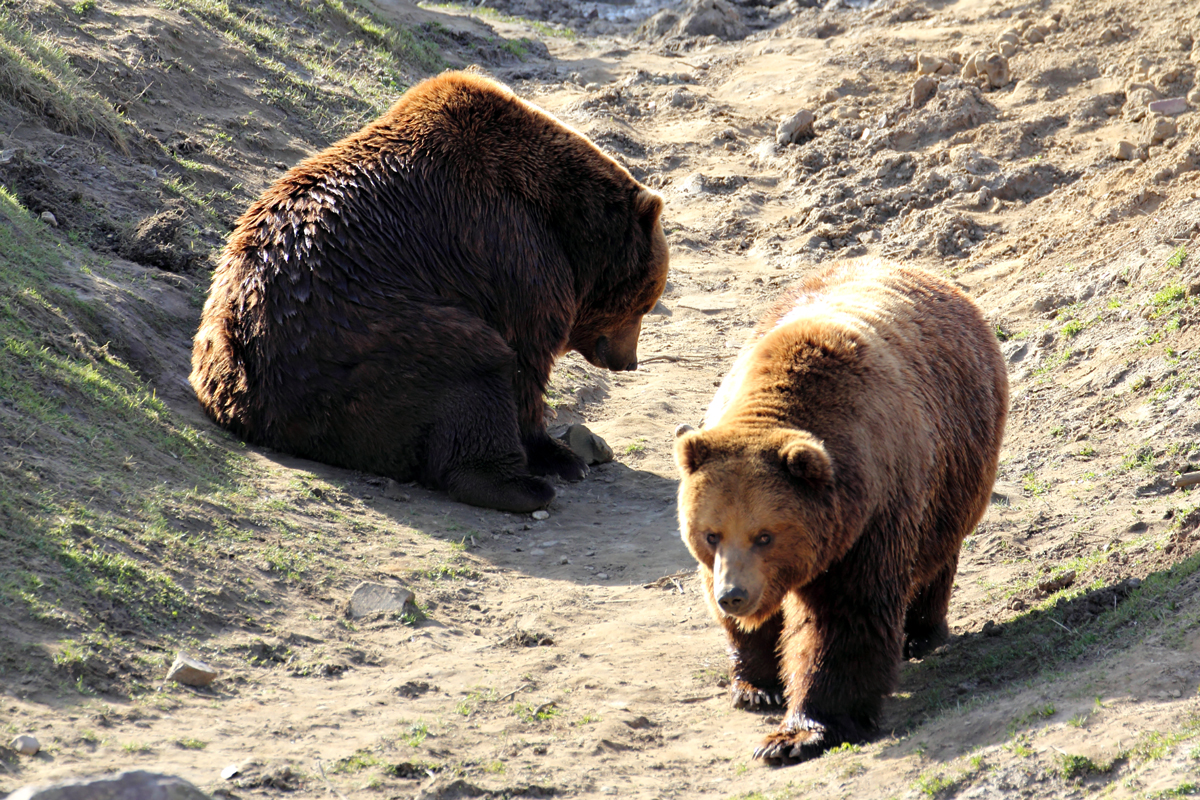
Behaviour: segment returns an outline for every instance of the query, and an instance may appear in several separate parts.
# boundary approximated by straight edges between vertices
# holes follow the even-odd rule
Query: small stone
[[[915,108],[922,106],[928,99],[936,93],[938,84],[937,80],[932,75],[921,75],[914,83],[910,93],[910,104]]]
[[[1117,159],[1126,161],[1134,159],[1137,155],[1138,150],[1136,145],[1126,140],[1123,140],[1116,143],[1113,147],[1112,152],[1112,156]]]
[[[836,101],[841,98],[841,93],[835,88],[828,88],[822,93],[821,97],[822,103],[831,103]]]
[[[1148,108],[1151,113],[1173,116],[1187,111],[1189,107],[1187,100],[1183,97],[1174,97],[1166,99],[1152,101]]]
[[[992,620],[987,620],[982,627],[982,632],[985,636],[992,637],[1000,636],[1003,632],[1003,629]]]
[[[22,755],[31,756],[36,754],[40,749],[40,744],[36,737],[30,734],[23,734],[15,737],[10,744],[11,748]]]
[[[166,680],[197,687],[207,686],[218,677],[219,672],[205,663],[189,656],[181,651],[177,656],[166,676]]]
[[[997,45],[997,48],[1001,55],[1009,59],[1019,51],[1019,47],[1017,44],[1010,42],[1002,42]]]
[[[1049,29],[1043,25],[1032,25],[1025,32],[1025,40],[1031,44],[1035,44],[1043,42],[1049,33]]]
[[[670,97],[670,106],[678,108],[690,108],[696,104],[696,97],[688,90],[681,88],[676,88],[672,93]]]
[[[922,52],[917,54],[917,71],[919,75],[930,75],[935,74],[945,61],[943,58],[927,53]]]
[[[208,796],[183,778],[140,770],[108,775],[83,777],[50,784],[24,786],[8,796],[8,800],[80,800],[84,798],[92,800],[209,800]]]
[[[780,122],[776,131],[776,143],[781,146],[793,143],[804,137],[812,134],[815,115],[807,109],[801,109],[788,119]]]
[[[614,454],[612,449],[603,438],[594,433],[586,426],[582,424],[575,424],[568,427],[559,439],[567,444],[574,453],[584,460],[589,466],[613,461]]]
[[[392,478],[388,478],[384,488],[384,494],[385,498],[398,502],[409,502],[411,499],[410,495],[402,490],[402,485]]]
[[[561,565],[569,565],[570,561],[568,557],[564,556],[560,558],[559,563]]]
[[[602,572],[596,574],[597,579],[606,580],[610,577],[607,573]]]
[[[1051,594],[1071,586],[1074,582],[1076,577],[1076,571],[1070,570],[1053,579],[1040,582],[1037,587],[1040,591]]]
[[[358,585],[352,593],[347,606],[347,615],[353,618],[359,618],[376,613],[396,613],[403,614],[413,603],[415,596],[413,592],[401,586],[389,586],[365,582]]]
[[[1145,126],[1145,135],[1147,142],[1151,145],[1160,144],[1177,133],[1177,127],[1175,121],[1159,116],[1152,116],[1147,118]]]
[[[991,87],[1000,88],[1008,84],[1011,79],[1009,67],[1007,58],[997,52],[991,52],[975,58],[975,68],[978,75],[986,78]]]
[[[532,518],[536,520],[544,520],[548,519],[550,515],[549,512],[544,509],[539,509],[531,513]]]
[[[16,149],[5,149],[0,151],[0,165],[7,164],[12,161],[16,153]]]
[[[56,217],[51,211],[43,211],[39,217],[40,221],[53,227],[58,228],[58,223]]]
[[[225,780],[229,780],[241,774],[243,768],[243,764],[230,764],[221,770],[221,778]]]

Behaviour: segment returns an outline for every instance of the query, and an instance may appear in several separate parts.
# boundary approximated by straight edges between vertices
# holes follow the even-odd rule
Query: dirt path
[[[555,372],[556,425],[583,420],[612,446],[618,459],[561,491],[546,520],[461,507],[437,494],[269,454],[251,454],[259,494],[278,498],[278,521],[340,565],[322,581],[286,580],[263,568],[261,614],[182,643],[224,671],[211,691],[167,685],[136,700],[29,697],[14,683],[2,703],[8,732],[34,729],[48,746],[34,762],[0,761],[0,792],[23,783],[113,768],[150,768],[186,777],[216,796],[373,797],[960,797],[1181,796],[1200,786],[1200,649],[1195,502],[1170,482],[1200,460],[1200,406],[1194,381],[1200,217],[1200,112],[1166,116],[1176,130],[1156,143],[1149,99],[1186,96],[1200,84],[1200,21],[1191,2],[960,3],[885,2],[868,11],[792,9],[783,23],[742,40],[636,41],[609,35],[542,38],[550,54],[494,70],[517,90],[586,133],[666,197],[673,270],[660,312],[646,319],[636,374],[601,374],[572,355]],[[723,640],[707,614],[675,522],[672,429],[697,420],[757,316],[790,280],[831,258],[899,257],[955,278],[974,295],[996,325],[1012,367],[1013,411],[994,505],[965,548],[952,607],[953,642],[906,670],[877,742],[788,769],[767,769],[749,755],[779,717],[731,710],[725,697]],[[410,585],[429,618],[416,626],[394,619],[346,620],[344,600],[361,579]],[[1014,26],[1020,33],[1007,65],[1014,79],[982,92],[960,67]],[[775,126],[804,107],[817,115],[813,135],[779,146]],[[947,63],[934,90],[913,88],[927,55]],[[504,38],[541,35],[525,22],[488,19]],[[241,176],[255,186],[270,180],[271,164],[245,163]],[[217,565],[197,580],[219,593],[223,578]],[[1122,140],[1134,146],[1132,160],[1111,155]],[[164,373],[178,395],[182,363]],[[770,5],[742,11],[764,25]],[[274,152],[309,148],[284,141]]]

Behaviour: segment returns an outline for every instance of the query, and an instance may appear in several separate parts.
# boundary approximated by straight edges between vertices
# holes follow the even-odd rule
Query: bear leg
[[[430,430],[427,442],[426,482],[445,487],[452,499],[463,503],[517,513],[525,513],[548,505],[555,498],[555,491],[548,482],[530,474],[516,424],[517,413],[510,381],[502,369],[462,384],[442,399],[440,414]]]
[[[843,743],[861,743],[871,738],[884,700],[894,687],[901,653],[902,597],[874,596],[846,590],[855,584],[840,570],[831,570],[783,605],[785,616],[780,651],[789,713],[780,728],[765,738],[753,755],[775,765],[801,763]],[[872,591],[898,584],[885,575],[864,589]]]
[[[733,707],[755,710],[766,710],[784,706],[784,686],[780,679],[780,662],[778,654],[779,639],[783,626],[783,615],[781,611],[772,617],[760,627],[750,632],[744,631],[728,616],[721,620],[729,641],[728,651],[730,659],[730,694]]]
[[[953,562],[940,570],[930,582],[920,589],[908,608],[905,621],[904,659],[920,659],[944,643],[949,636],[949,629],[947,621],[948,608],[957,566],[957,557]]]

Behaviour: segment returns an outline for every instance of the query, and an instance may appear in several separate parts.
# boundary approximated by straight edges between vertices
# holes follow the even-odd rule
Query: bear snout
[[[636,337],[634,343],[634,349],[632,353],[623,353],[620,348],[614,347],[613,341],[606,336],[601,336],[596,341],[594,348],[596,359],[603,366],[612,371],[637,371],[638,363],[636,351]]]
[[[745,611],[748,606],[749,594],[744,588],[734,586],[727,588],[716,597],[718,605],[727,614],[736,616]]]

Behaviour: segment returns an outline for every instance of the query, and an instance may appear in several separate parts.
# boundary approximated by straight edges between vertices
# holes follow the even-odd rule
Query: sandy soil
[[[547,53],[485,66],[515,89],[587,134],[665,196],[673,272],[659,312],[646,320],[638,372],[606,375],[569,356],[555,372],[555,427],[584,420],[618,456],[560,494],[545,521],[455,505],[441,495],[266,452],[253,454],[258,492],[283,500],[282,519],[319,528],[344,569],[327,583],[262,578],[262,614],[195,638],[189,648],[224,673],[209,690],[166,685],[152,698],[61,696],[11,683],[0,706],[8,731],[33,730],[47,747],[38,758],[0,761],[0,790],[63,776],[137,766],[178,774],[221,796],[723,798],[748,795],[833,797],[1164,796],[1196,792],[1200,763],[1196,740],[1200,671],[1194,501],[1170,482],[1200,457],[1200,395],[1194,381],[1200,223],[1200,112],[1152,116],[1146,103],[1200,88],[1200,19],[1192,2],[881,2],[868,11],[756,7],[746,38],[637,39],[631,26],[596,26],[607,33],[546,37],[520,20],[485,20],[501,37],[543,40]],[[951,612],[954,640],[922,662],[909,662],[878,741],[792,768],[765,768],[750,753],[780,717],[732,710],[725,695],[723,638],[708,616],[676,524],[672,429],[695,421],[763,308],[794,278],[831,259],[861,256],[899,258],[952,277],[972,293],[996,326],[1012,368],[1013,407],[994,504],[965,547]],[[213,116],[239,116],[239,75],[223,68],[219,43],[198,41],[177,58],[204,64],[216,100],[190,88],[155,90],[166,105],[130,110],[185,141],[185,106]],[[260,132],[259,149],[233,147],[212,181],[254,195],[286,164],[322,145],[319,136],[277,125]],[[348,623],[342,605],[358,580],[410,585],[430,618],[416,627],[388,617]],[[184,388],[187,341],[155,344],[137,364],[181,412],[207,428]],[[960,69],[1010,28],[1018,32],[1004,85],[982,89]],[[184,301],[203,274],[152,283],[187,331],[196,311]],[[1135,616],[1118,615],[1140,582],[1179,574],[1181,582]],[[168,10],[119,4],[132,37],[178,22]],[[150,213],[155,198],[84,173],[77,182]],[[776,143],[776,125],[803,108],[815,113],[815,129],[793,144]],[[0,141],[48,157],[52,135],[28,128]],[[1077,572],[1066,593],[1037,586],[1070,568]],[[413,9],[375,0],[379,14],[411,21]],[[480,29],[460,11],[437,10],[447,26]],[[940,59],[945,73],[917,85],[920,68]],[[201,254],[221,241],[215,228],[195,242]],[[1165,118],[1176,129],[1155,142],[1154,123]],[[239,211],[240,194],[221,210],[226,221]],[[218,564],[203,579],[220,589]],[[1123,140],[1132,159],[1112,155]]]

